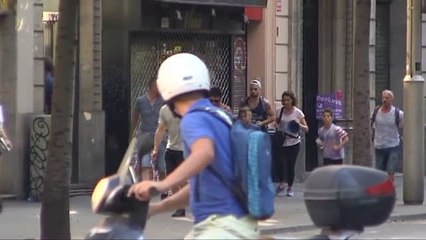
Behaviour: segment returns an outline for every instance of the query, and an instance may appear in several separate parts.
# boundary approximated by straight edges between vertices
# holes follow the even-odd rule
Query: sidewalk
[[[296,189],[296,194],[294,198],[290,198],[286,197],[277,199],[276,204],[276,213],[270,221],[274,223],[268,226],[268,225],[261,223],[261,231],[263,235],[272,235],[276,233],[285,233],[299,231],[311,230],[315,228],[307,212],[303,199],[302,184],[298,184]],[[403,176],[400,174],[395,177],[395,179],[397,196],[396,203],[390,218],[389,221],[400,221],[407,220],[426,219],[426,198],[423,205],[404,205],[403,200]],[[426,196],[426,188],[425,190],[425,198]],[[426,176],[425,178],[425,184],[426,182]]]
[[[278,233],[287,233],[297,231],[315,229],[307,212],[303,201],[302,184],[295,184],[294,189],[295,193],[295,197],[291,198],[287,197],[276,197],[276,214],[270,219],[266,221],[260,222],[260,226],[262,235],[272,235]],[[39,221],[40,203],[35,203],[23,201],[6,200],[4,204],[4,211],[0,215],[0,239],[39,239]],[[170,217],[171,213],[165,213],[151,218],[148,222],[146,229],[145,236],[148,239],[158,238],[165,239],[182,239],[192,226],[192,220],[191,215],[185,218],[175,219]],[[102,216],[91,213],[90,202],[90,196],[79,196],[70,199],[71,233],[73,239],[83,239],[88,230],[102,220]],[[396,221],[418,219],[426,219],[426,205],[408,206],[403,205],[402,196],[402,176],[397,176],[396,180],[397,192],[397,203],[391,216],[390,221]]]

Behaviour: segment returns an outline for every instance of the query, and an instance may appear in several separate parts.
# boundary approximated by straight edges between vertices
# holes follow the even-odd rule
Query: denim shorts
[[[152,165],[151,152],[148,153],[142,156],[141,157],[138,150],[138,157],[140,162],[140,166],[144,168],[150,168],[154,167],[160,174],[166,173],[166,166],[164,156],[167,142],[166,141],[162,141],[160,145],[160,148],[158,154],[157,159]],[[137,148],[141,148],[141,145],[144,144],[141,140],[142,139],[138,139],[138,143]],[[154,137],[154,135],[151,136]]]
[[[151,155],[151,153],[147,154],[144,155],[141,160],[141,166],[144,168],[150,168],[154,167],[160,174],[165,174],[166,172],[166,168],[164,156],[165,148],[161,147],[158,154],[157,159],[155,162],[152,162]]]
[[[376,168],[380,170],[385,171],[389,173],[393,173],[396,171],[399,161],[400,145],[395,147],[379,149],[375,148],[376,164]]]

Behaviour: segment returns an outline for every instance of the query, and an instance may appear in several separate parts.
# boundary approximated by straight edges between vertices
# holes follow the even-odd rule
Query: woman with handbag
[[[278,130],[283,133],[284,139],[281,149],[281,153],[276,162],[276,178],[277,184],[276,191],[277,195],[282,196],[284,195],[284,176],[288,186],[286,196],[292,197],[294,195],[292,188],[295,176],[295,164],[300,148],[300,131],[307,133],[309,129],[306,122],[304,113],[298,108],[296,106],[296,99],[294,93],[291,91],[284,91],[282,95],[282,108],[278,109],[276,113],[278,117],[276,123]]]

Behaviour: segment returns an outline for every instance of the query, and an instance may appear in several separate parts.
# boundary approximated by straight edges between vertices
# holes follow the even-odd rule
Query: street
[[[426,239],[426,220],[418,220],[414,221],[406,221],[390,222],[376,227],[372,227],[366,228],[364,232],[360,235],[356,235],[351,239]],[[297,232],[284,234],[280,234],[273,236],[276,239],[306,239],[315,235],[319,233],[320,229],[316,230]]]
[[[304,239],[319,233],[319,230],[315,228],[307,212],[303,199],[302,183],[295,183],[294,187],[295,195],[293,198],[285,197],[276,197],[275,208],[276,212],[272,218],[265,221],[260,222],[259,226],[263,236],[269,236],[279,239]],[[396,175],[397,201],[393,210],[391,217],[392,222],[377,227],[367,228],[362,235],[354,237],[353,239],[375,239],[379,238],[384,239],[392,238],[397,239],[426,239],[426,205],[404,205],[402,201],[403,197],[402,185],[402,175]],[[38,239],[40,236],[39,231],[40,209],[41,203],[9,199],[4,200],[4,207],[3,211],[0,215],[0,239]],[[144,234],[147,239],[176,239],[183,238],[190,229],[192,225],[192,217],[188,208],[187,217],[183,218],[171,218],[171,213],[165,213],[157,215],[149,219],[147,223],[146,230]],[[75,196],[70,198],[70,215],[71,235],[72,239],[83,239],[90,229],[102,220],[104,216],[92,213],[90,205],[90,195],[85,195],[81,196]],[[152,201],[159,201],[158,197]]]

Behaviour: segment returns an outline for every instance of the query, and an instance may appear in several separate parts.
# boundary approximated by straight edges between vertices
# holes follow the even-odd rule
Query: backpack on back
[[[232,182],[221,174],[221,167],[213,164],[208,167],[228,188],[230,188],[242,206],[246,207],[250,216],[258,220],[266,219],[272,216],[274,212],[274,206],[275,192],[271,177],[271,163],[272,161],[270,136],[265,132],[244,127],[239,121],[234,121],[231,116],[221,110],[216,108],[205,107],[199,108],[191,111],[202,111],[209,112],[230,127],[230,130],[235,177],[236,181]]]
[[[371,138],[372,136],[372,142],[374,142],[375,134],[375,130],[374,125],[376,118],[378,112],[381,106],[382,105],[378,106],[374,109],[371,119],[371,125],[372,133]],[[399,128],[400,120],[400,109],[397,107],[395,107],[395,123],[398,128]]]

